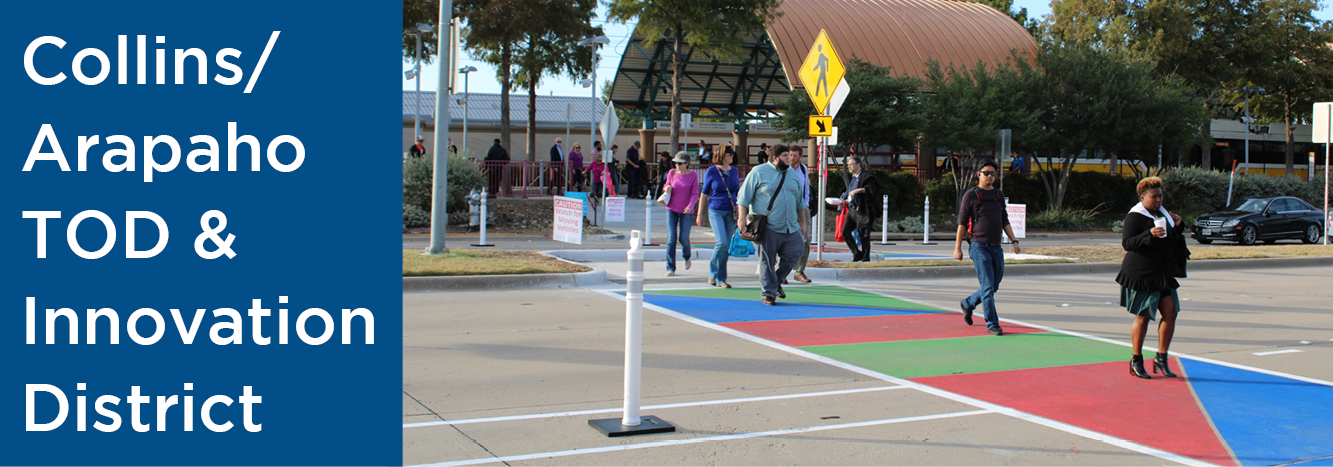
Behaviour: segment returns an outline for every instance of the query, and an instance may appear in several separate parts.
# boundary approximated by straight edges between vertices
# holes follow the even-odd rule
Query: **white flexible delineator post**
[[[480,207],[480,244],[487,244],[486,239],[487,211],[487,188],[483,187],[481,192]]]
[[[924,206],[923,224],[924,226],[923,230],[924,232],[923,243],[929,244],[929,232],[930,226],[929,219],[929,213],[930,203],[929,196],[926,196]]]
[[[628,269],[626,276],[626,341],[625,354],[624,412],[621,424],[625,426],[637,426],[641,425],[640,407],[641,354],[642,332],[643,294],[644,268],[643,264],[644,252],[641,248],[643,242],[638,230],[631,231],[630,248],[627,253]]]
[[[881,244],[888,244],[887,238],[888,228],[888,196],[883,194],[883,199],[882,204],[883,208],[882,213],[882,237]]]

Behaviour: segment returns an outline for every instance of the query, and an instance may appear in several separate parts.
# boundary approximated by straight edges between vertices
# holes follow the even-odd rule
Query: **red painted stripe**
[[[818,345],[849,344],[982,336],[987,335],[984,320],[980,314],[974,315],[974,326],[965,325],[960,313],[931,313],[910,315],[771,321],[761,321],[726,323],[721,325],[752,335],[795,347]],[[1019,334],[1045,332],[1038,329],[1015,325],[1004,325],[1005,334]]]
[[[1007,371],[913,378],[916,382],[1000,405],[1203,461],[1221,465],[1236,465],[1210,425],[1191,392],[1186,379],[1157,377],[1147,380],[1130,376],[1127,361]],[[1179,371],[1179,362],[1173,358],[1172,367]]]

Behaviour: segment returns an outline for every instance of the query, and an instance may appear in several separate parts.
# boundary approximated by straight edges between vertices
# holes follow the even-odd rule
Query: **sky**
[[[599,65],[597,69],[597,96],[601,95],[603,83],[612,78],[619,65],[620,59],[628,43],[632,25],[606,21],[606,8],[603,4],[598,10],[594,25],[602,26],[611,43],[601,49]],[[478,69],[467,80],[467,90],[473,92],[498,94],[500,90],[496,68],[472,57],[464,50],[458,60],[458,67],[474,66]],[[579,83],[584,77],[548,77],[538,87],[538,95],[547,95],[585,97],[593,95],[593,90],[581,87]],[[1015,0],[1014,9],[1027,7],[1029,18],[1039,18],[1050,13],[1049,0]],[[439,72],[438,62],[423,66],[420,85],[422,91],[434,91],[438,88]],[[1333,7],[1325,5],[1314,15],[1323,21],[1333,20]],[[416,90],[415,80],[403,80],[403,90]],[[412,62],[402,62],[403,72],[412,69]],[[526,95],[526,90],[518,90],[519,94]],[[460,83],[459,93],[464,87]]]

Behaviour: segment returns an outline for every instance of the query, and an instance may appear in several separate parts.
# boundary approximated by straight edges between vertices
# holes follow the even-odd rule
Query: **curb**
[[[416,277],[403,277],[403,292],[454,292],[543,288],[570,288],[589,287],[606,283],[606,270],[592,266],[593,271],[575,273],[523,274],[495,275],[451,276]],[[578,264],[568,260],[548,254],[562,261]]]
[[[976,273],[971,265],[955,266],[868,268],[807,268],[806,274],[813,279],[848,281],[859,281],[974,277]],[[1293,258],[1229,259],[1190,261],[1188,271],[1237,270],[1333,266],[1333,257],[1301,257]],[[1061,263],[1057,264],[1028,264],[1006,265],[1004,272],[1006,276],[1093,274],[1115,275],[1120,271],[1120,263]]]

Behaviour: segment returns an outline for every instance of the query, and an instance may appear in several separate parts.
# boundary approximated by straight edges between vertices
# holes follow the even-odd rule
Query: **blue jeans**
[[[998,316],[994,301],[994,296],[1002,279],[1004,271],[1003,247],[972,242],[969,251],[969,255],[974,264],[980,287],[975,293],[965,299],[963,305],[970,309],[980,306],[983,308],[985,319],[988,327],[999,327]]]
[[[716,242],[712,258],[710,262],[710,277],[719,282],[725,282],[727,278],[727,264],[729,256],[730,242],[737,228],[736,221],[731,210],[723,211],[708,209],[708,216]]]
[[[676,271],[676,246],[678,239],[682,246],[683,258],[689,259],[691,254],[690,241],[690,228],[694,218],[691,214],[679,213],[668,209],[667,212],[667,220],[668,236],[666,258],[666,271]]]

